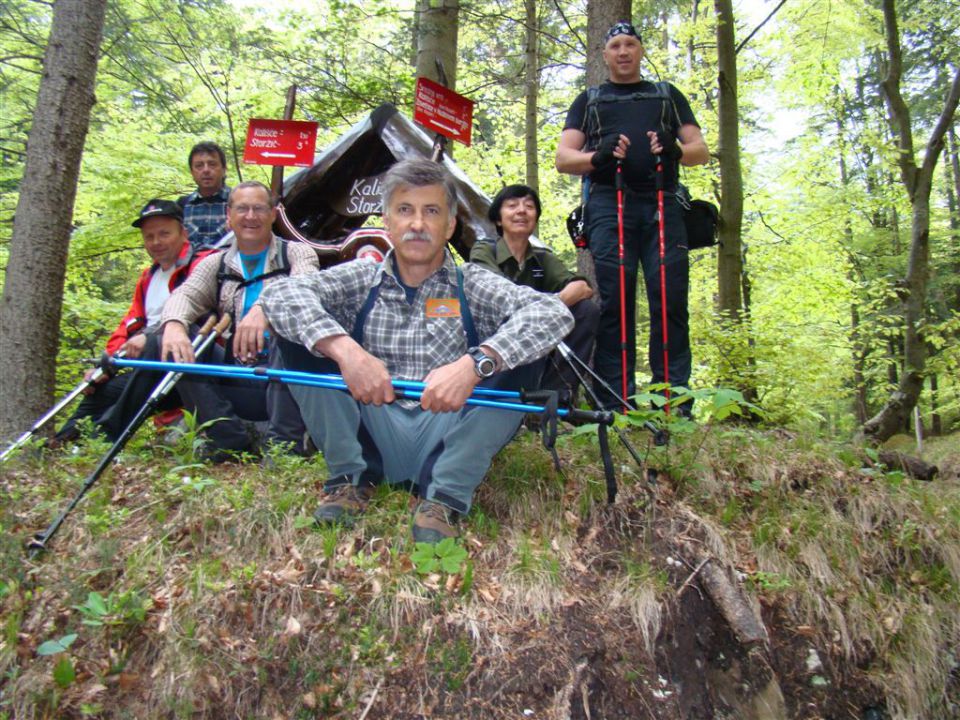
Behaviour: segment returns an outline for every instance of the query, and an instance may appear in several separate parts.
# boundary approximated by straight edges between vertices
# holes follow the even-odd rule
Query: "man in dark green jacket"
[[[525,185],[511,185],[502,189],[494,199],[488,212],[488,217],[497,229],[498,239],[479,239],[471,249],[470,262],[480,265],[509,279],[515,283],[533,288],[541,292],[555,294],[570,309],[575,321],[575,327],[563,340],[585,364],[590,362],[600,310],[593,298],[594,292],[586,279],[573,273],[548,249],[533,246],[530,241],[541,213],[541,204],[537,192]],[[546,389],[576,389],[576,377],[565,360],[552,353],[541,386]]]

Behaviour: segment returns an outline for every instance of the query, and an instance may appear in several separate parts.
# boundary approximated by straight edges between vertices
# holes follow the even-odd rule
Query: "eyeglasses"
[[[250,205],[244,204],[231,206],[231,210],[242,216],[248,215],[251,211],[255,215],[260,216],[268,214],[271,209],[269,205],[259,204]]]

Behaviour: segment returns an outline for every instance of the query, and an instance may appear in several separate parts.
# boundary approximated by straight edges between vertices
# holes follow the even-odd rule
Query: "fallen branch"
[[[706,563],[710,561],[709,557],[702,560],[688,577],[677,591],[676,594],[678,598],[700,572]]]
[[[727,571],[709,557],[701,568],[700,577],[702,586],[731,628],[738,641],[745,646],[752,646],[767,642],[767,634],[764,626],[758,619],[738,584],[731,580]]]
[[[366,717],[375,700],[384,681],[384,677],[381,677],[376,686],[367,704],[362,713],[359,717],[359,720],[364,720]]]
[[[887,451],[879,451],[878,460],[890,469],[899,469],[912,478],[924,481],[932,481],[939,471],[938,466],[930,464],[916,457],[910,456],[898,451]]]

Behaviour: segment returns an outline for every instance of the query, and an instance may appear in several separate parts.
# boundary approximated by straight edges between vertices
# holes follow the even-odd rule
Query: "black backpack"
[[[587,148],[591,149],[597,147],[603,134],[598,107],[604,103],[619,102],[633,102],[652,99],[662,100],[661,126],[667,128],[671,108],[679,126],[679,115],[671,97],[669,83],[660,81],[653,84],[657,90],[653,93],[639,91],[628,95],[616,95],[612,93],[601,93],[599,85],[587,88],[586,122]],[[683,211],[684,224],[687,232],[688,248],[692,250],[716,246],[719,221],[719,210],[714,203],[704,200],[692,200],[687,186],[678,182],[675,195]],[[575,247],[588,247],[583,219],[583,206],[578,206],[569,216],[567,222],[568,231]]]

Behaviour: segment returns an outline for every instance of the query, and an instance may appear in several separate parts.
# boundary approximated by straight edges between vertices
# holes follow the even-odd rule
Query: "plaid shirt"
[[[467,350],[467,341],[459,311],[444,312],[459,305],[456,268],[452,255],[446,250],[443,265],[418,288],[413,302],[408,302],[403,288],[396,279],[391,251],[381,265],[364,260],[350,261],[315,273],[289,278],[265,288],[259,300],[273,328],[286,339],[301,343],[315,353],[316,341],[336,335],[351,334],[358,315],[372,287],[381,282],[379,295],[364,324],[363,348],[383,361],[393,379],[421,380],[433,369],[459,359]],[[464,292],[481,343],[499,354],[507,368],[514,368],[548,354],[573,327],[573,318],[560,299],[513,283],[481,267],[468,264],[463,266]]]
[[[210,254],[197,264],[187,279],[172,293],[163,307],[161,324],[171,321],[178,321],[186,328],[208,312],[215,310],[221,315],[229,312],[237,323],[242,318],[245,290],[238,287],[239,283],[235,280],[226,279],[219,283],[217,277],[222,257],[225,270],[236,275],[243,273],[235,241],[228,249]],[[287,253],[291,276],[318,271],[319,265],[316,252],[304,243],[288,242]],[[263,272],[269,272],[281,266],[280,238],[272,235]],[[285,278],[278,275],[262,281],[264,289]],[[218,285],[220,289],[219,298],[217,292]],[[259,298],[254,305],[260,304]]]
[[[229,231],[227,227],[227,204],[230,188],[224,185],[216,194],[206,197],[201,196],[198,191],[182,197],[178,202],[182,206],[184,214],[184,225],[188,231],[189,241],[194,248],[215,247],[220,239]]]

